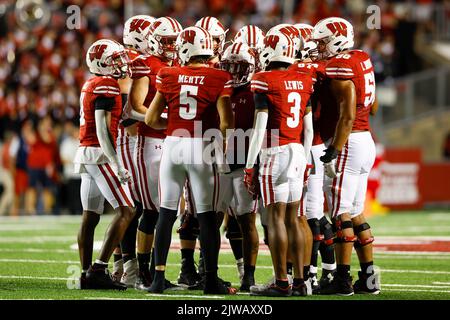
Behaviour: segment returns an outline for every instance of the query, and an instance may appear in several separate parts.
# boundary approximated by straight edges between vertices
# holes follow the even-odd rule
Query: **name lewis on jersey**
[[[178,83],[191,84],[199,84],[203,85],[204,83],[205,76],[195,76],[179,75],[178,79]]]
[[[284,81],[286,91],[287,90],[296,90],[303,89],[303,85],[302,81],[298,81],[290,80],[288,81]]]

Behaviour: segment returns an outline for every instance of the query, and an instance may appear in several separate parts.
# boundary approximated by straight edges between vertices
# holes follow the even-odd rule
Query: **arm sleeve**
[[[254,98],[255,108],[256,110],[261,109],[267,109],[270,104],[270,103],[269,99],[265,93],[254,93]]]
[[[115,98],[111,97],[100,96],[95,99],[94,104],[95,110],[98,110],[111,111],[115,104]]]
[[[251,168],[254,166],[263,142],[266,128],[268,120],[268,113],[261,111],[257,113],[255,125],[251,138],[250,143],[247,160],[246,168]]]
[[[312,116],[312,112],[311,111],[305,115],[303,119],[304,125],[304,143],[303,141],[304,146],[305,154],[307,162],[309,163],[310,159],[310,152],[313,140],[314,135],[313,126]]]
[[[95,109],[95,113],[96,133],[102,150],[107,157],[113,165],[118,166],[119,163],[117,155],[110,138],[110,134],[106,122],[106,111],[101,109]]]

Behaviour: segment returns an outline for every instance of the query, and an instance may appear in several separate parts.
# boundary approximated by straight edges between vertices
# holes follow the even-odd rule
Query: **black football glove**
[[[322,162],[326,163],[330,162],[335,159],[336,159],[339,153],[334,147],[330,145],[325,151],[325,155],[321,156],[320,159]]]

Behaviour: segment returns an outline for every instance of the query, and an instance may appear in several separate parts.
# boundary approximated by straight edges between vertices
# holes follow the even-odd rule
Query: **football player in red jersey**
[[[131,85],[131,80],[129,76],[119,80],[119,84],[121,92],[123,111],[122,120],[119,124],[119,129],[117,139],[117,154],[122,163],[131,175],[129,186],[136,209],[136,214],[125,234],[119,246],[114,253],[114,266],[112,276],[129,287],[134,287],[137,279],[138,271],[136,256],[136,236],[139,219],[142,213],[142,208],[140,195],[137,183],[137,167],[132,156],[134,153],[137,137],[137,121],[132,118],[137,116],[127,103],[129,93]],[[123,42],[131,62],[141,54],[145,54],[145,36],[151,24],[155,20],[152,16],[138,15],[130,18],[126,21],[124,27]],[[143,121],[144,114],[137,114],[139,120]]]
[[[275,32],[265,38],[265,48],[260,55],[261,63],[266,71],[255,74],[251,82],[251,88],[255,95],[255,122],[247,159],[245,180],[251,191],[253,187],[254,165],[259,153],[260,160],[259,173],[260,187],[264,204],[268,211],[268,232],[269,244],[275,275],[275,282],[265,286],[254,286],[250,288],[251,295],[276,296],[304,296],[308,293],[303,279],[304,241],[303,230],[297,217],[302,190],[304,173],[306,166],[306,156],[310,150],[310,143],[301,144],[301,135],[312,134],[312,116],[308,106],[310,97],[313,91],[313,81],[310,75],[287,69],[295,60],[296,49],[292,38],[280,32]],[[288,282],[286,263],[288,249],[294,268],[294,276],[292,288]],[[305,141],[311,141],[311,137],[305,137]],[[267,144],[262,148],[264,137]]]
[[[80,287],[84,289],[111,289],[126,290],[126,285],[113,281],[107,271],[108,262],[115,248],[121,240],[129,224],[135,215],[134,206],[128,186],[130,175],[120,162],[115,149],[115,141],[122,112],[120,90],[117,79],[125,77],[129,72],[128,66],[129,60],[126,52],[123,46],[113,40],[100,40],[92,44],[86,55],[86,61],[91,73],[95,75],[84,84],[80,99],[80,144],[74,160],[76,171],[81,174],[81,195],[83,210],[83,220],[78,236],[78,245],[83,272],[80,281]],[[91,266],[94,235],[95,228],[102,212],[105,198],[117,212],[107,231],[97,260]]]
[[[178,56],[183,66],[161,69],[157,77],[157,92],[146,115],[146,124],[156,129],[167,129],[167,138],[165,139],[160,169],[160,198],[161,202],[160,215],[156,228],[155,251],[156,274],[149,291],[155,293],[164,291],[164,277],[172,230],[184,185],[187,179],[192,189],[192,202],[197,213],[200,229],[200,241],[205,261],[206,276],[203,292],[207,294],[235,294],[235,289],[227,287],[217,277],[218,261],[219,228],[215,208],[218,190],[216,182],[218,177],[214,163],[203,157],[211,152],[216,142],[203,135],[204,129],[211,128],[211,109],[217,109],[220,119],[220,133],[218,139],[226,136],[226,130],[233,128],[234,121],[230,101],[231,85],[226,83],[232,78],[227,72],[208,67],[207,62],[213,54],[213,38],[205,29],[198,27],[189,27],[181,32],[177,39]],[[166,107],[168,104],[168,118],[161,116]],[[203,130],[199,130],[200,125]]]
[[[223,194],[222,199],[230,208],[231,213],[236,217],[240,227],[243,241],[241,245],[243,253],[244,273],[241,282],[240,291],[249,291],[251,286],[255,284],[254,274],[259,245],[259,239],[255,223],[257,202],[256,197],[252,197],[245,189],[243,168],[246,162],[246,156],[248,152],[248,133],[253,126],[254,108],[253,92],[250,89],[250,81],[255,71],[256,65],[255,59],[252,51],[246,44],[239,42],[235,42],[225,50],[221,63],[221,68],[227,71],[232,75],[233,79],[231,83],[234,88],[231,98],[235,121],[235,130],[232,136],[229,138],[230,144],[227,151],[227,162],[231,169],[231,173],[221,176],[221,187]]]
[[[144,209],[138,228],[138,246],[137,251],[138,255],[139,273],[137,288],[145,290],[150,285],[154,270],[149,265],[155,227],[158,218],[159,206],[158,186],[159,176],[159,168],[165,134],[165,129],[159,130],[151,128],[141,121],[138,125],[138,136],[134,156],[138,169],[138,181],[142,204]],[[136,112],[144,114],[156,93],[156,76],[159,70],[172,64],[176,57],[175,42],[177,36],[182,29],[181,25],[175,19],[168,17],[162,17],[155,20],[149,28],[146,38],[148,55],[136,59],[131,66],[133,80],[130,91],[129,103]],[[171,286],[168,281],[167,286]]]
[[[311,38],[313,27],[306,24],[296,24],[295,26],[299,31],[304,45],[298,56],[300,61],[290,67],[302,73],[311,74],[314,82],[314,92],[311,98],[311,103],[313,115],[313,122],[314,132],[309,162],[311,169],[307,170],[307,179],[302,198],[300,207],[302,219],[306,214],[307,221],[312,233],[312,242],[309,246],[310,256],[306,260],[311,262],[309,270],[304,270],[312,288],[313,293],[317,292],[319,286],[324,287],[330,283],[336,268],[335,258],[334,257],[333,235],[331,224],[325,216],[323,210],[324,205],[323,186],[324,173],[323,164],[319,158],[322,154],[325,148],[320,133],[319,119],[321,115],[320,110],[320,105],[317,101],[318,86],[320,86],[324,77],[324,61],[317,61],[317,44]],[[320,249],[322,261],[322,275],[319,283],[317,280],[317,262],[319,249]],[[304,264],[306,269],[307,263]]]
[[[329,127],[335,128],[324,141],[327,148],[320,159],[324,164],[325,179],[324,188],[331,216],[335,225],[337,236],[335,240],[336,252],[337,272],[330,286],[320,290],[322,294],[354,295],[353,292],[378,294],[380,290],[377,276],[374,273],[372,247],[373,238],[370,227],[364,217],[363,212],[368,176],[375,160],[375,145],[369,130],[369,115],[375,100],[375,84],[373,68],[369,55],[361,50],[352,50],[354,34],[352,24],[341,18],[326,18],[315,25],[312,38],[318,43],[319,58],[326,59],[325,73],[329,95],[319,96],[322,112],[329,114],[329,119],[334,120]],[[351,254],[354,245],[357,252],[361,268],[358,279],[353,286],[350,274]]]
[[[240,278],[242,278],[244,272],[243,263],[242,240],[242,233],[234,216],[225,214],[229,209],[229,203],[222,201],[224,196],[223,192],[224,188],[218,188],[220,189],[217,209],[219,224],[225,224],[226,236],[229,240],[236,262]],[[228,32],[217,18],[207,16],[198,20],[195,26],[203,28],[209,32],[213,38],[214,54],[209,61],[209,65],[214,68],[219,68],[219,66],[225,43],[226,33]],[[201,252],[199,266],[200,271],[202,271],[203,261],[203,255]],[[221,181],[223,176],[222,173],[219,177],[219,185],[223,184]],[[217,112],[214,110],[216,114],[210,116],[218,118]],[[218,120],[214,127],[218,129]]]

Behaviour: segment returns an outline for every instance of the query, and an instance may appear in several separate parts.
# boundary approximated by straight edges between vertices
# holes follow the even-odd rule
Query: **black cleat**
[[[166,284],[165,280],[163,281],[155,281],[157,280],[153,281],[149,288],[146,289],[147,292],[152,293],[163,293],[166,288]]]
[[[165,279],[165,290],[172,291],[176,291],[185,290],[185,288],[181,286],[174,284],[172,284],[169,280]]]
[[[307,296],[308,294],[307,285],[304,283],[303,283],[296,286],[292,285],[292,296]]]
[[[113,290],[126,290],[127,286],[119,282],[113,281],[109,272],[108,269],[104,268],[94,269],[90,267],[86,274],[86,288],[89,289]]]
[[[195,265],[193,268],[185,266],[185,265],[182,260],[182,265],[179,276],[177,280],[178,284],[183,286],[190,287],[195,285],[202,279],[195,269]]]
[[[80,290],[84,290],[88,289],[87,281],[86,278],[86,274],[83,273],[80,277],[79,280],[79,288]]]
[[[204,290],[205,284],[205,277],[202,277],[202,279],[192,286],[189,286],[188,289],[191,290]],[[229,288],[231,287],[231,282],[227,281],[224,280],[218,277],[218,282]]]
[[[356,294],[371,294],[376,295],[380,294],[380,287],[379,278],[377,274],[363,274],[360,270],[358,273],[358,280],[356,280],[353,286],[353,289]]]
[[[319,283],[317,279],[317,275],[315,274],[310,274],[309,277],[309,281],[311,285],[311,287],[312,293],[313,293],[319,290],[320,286],[319,287]]]
[[[324,289],[328,287],[331,283],[336,273],[336,271],[332,272],[329,272],[325,274],[324,271],[318,283],[318,287],[312,289],[314,290],[312,292],[314,295],[319,294],[320,294],[320,289],[322,288]]]
[[[217,278],[215,282],[210,283],[206,283],[206,281],[205,280],[205,285],[203,291],[204,294],[213,294],[228,295],[232,295],[236,294],[237,290],[236,289],[229,286],[226,286],[225,282],[219,278]]]
[[[152,280],[151,275],[149,270],[144,270],[146,271],[139,271],[135,286],[135,289],[140,290],[147,291],[149,288],[152,282]]]
[[[292,296],[292,290],[290,285],[285,288],[280,287],[278,286],[274,283],[270,283],[270,284],[263,285],[257,286],[257,285],[250,287],[250,295],[255,296],[260,296],[279,297],[287,297]]]
[[[320,287],[319,290],[318,294],[323,295],[333,295],[348,296],[352,296],[354,293],[352,285],[352,278],[350,275],[344,278],[339,277],[336,273],[332,281],[325,287]]]
[[[239,291],[248,292],[250,292],[250,287],[254,286],[255,284],[255,280],[253,276],[248,276],[244,274],[244,276],[241,282],[241,285]]]

